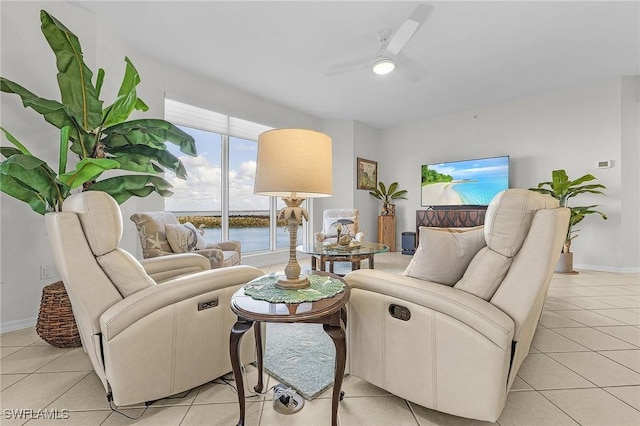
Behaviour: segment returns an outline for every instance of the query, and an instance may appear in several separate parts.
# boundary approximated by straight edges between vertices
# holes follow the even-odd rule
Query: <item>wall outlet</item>
[[[49,265],[41,265],[40,268],[40,279],[42,280],[51,279],[52,277],[51,271]]]

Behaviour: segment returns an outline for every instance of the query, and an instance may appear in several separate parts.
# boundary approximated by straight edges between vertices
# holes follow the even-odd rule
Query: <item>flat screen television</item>
[[[434,207],[441,206],[487,206],[496,194],[509,187],[509,156],[495,157],[422,165],[421,176],[421,205]]]

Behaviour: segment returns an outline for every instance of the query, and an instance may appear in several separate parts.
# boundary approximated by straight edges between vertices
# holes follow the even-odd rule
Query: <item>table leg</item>
[[[326,257],[321,255],[320,258],[320,271],[325,271],[326,269]]]
[[[311,270],[316,270],[317,266],[317,259],[315,255],[311,255]]]
[[[332,403],[331,426],[337,426],[337,419],[338,405],[341,398],[341,389],[346,362],[346,347],[345,330],[340,326],[334,326],[327,324],[323,325],[324,330],[332,339],[336,349],[336,360],[332,399]]]
[[[369,269],[374,269],[374,256],[372,253],[370,256],[369,254],[368,261],[369,265]]]
[[[340,311],[340,316],[343,323],[343,325],[346,329],[347,323],[347,312],[346,308],[342,308]]]
[[[241,371],[241,363],[239,351],[241,341],[245,332],[251,328],[253,321],[238,319],[238,320],[231,329],[230,342],[230,357],[234,376],[236,384],[240,411],[238,426],[243,426],[245,417],[245,396],[243,379]]]
[[[257,385],[253,388],[257,392],[262,392],[263,388],[263,348],[261,336],[261,322],[254,322],[254,331],[256,347],[257,357],[258,381]]]

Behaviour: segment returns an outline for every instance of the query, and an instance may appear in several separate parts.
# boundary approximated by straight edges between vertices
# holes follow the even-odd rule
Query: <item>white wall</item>
[[[322,228],[322,210],[336,208],[356,208],[360,209],[359,224],[359,230],[365,233],[365,240],[370,241],[377,241],[377,216],[379,209],[377,200],[370,196],[366,190],[357,190],[357,157],[378,161],[379,144],[378,135],[379,131],[359,122],[350,120],[323,120],[323,132],[332,137],[333,145],[333,197],[314,200],[314,231]]]
[[[353,179],[352,186],[354,193],[354,206],[360,210],[359,225],[359,230],[365,233],[365,241],[377,241],[377,218],[382,206],[381,202],[369,195],[369,190],[357,190],[357,169],[356,158],[360,158],[380,162],[379,131],[371,128],[359,122],[355,122],[354,129],[354,136],[355,152],[351,163]],[[380,174],[381,169],[377,170]]]
[[[124,56],[129,57],[141,75],[142,82],[138,87],[138,95],[151,107],[147,113],[137,113],[137,117],[160,118],[164,116],[164,93],[169,93],[176,98],[196,105],[275,127],[296,127],[323,130],[321,120],[205,78],[168,65],[131,50],[120,42],[116,34],[97,20],[92,13],[64,2],[2,2],[2,24],[1,75],[15,81],[41,96],[59,100],[56,78],[55,58],[40,31],[39,10],[45,8],[79,37],[88,67],[97,72],[98,67],[105,68],[106,75],[101,97],[107,105],[112,103],[120,85],[124,70]],[[0,333],[35,325],[43,286],[58,279],[46,239],[43,217],[33,212],[26,204],[2,194],[0,198],[1,212],[0,292],[1,296]],[[23,108],[18,97],[2,93],[2,125],[27,145],[33,154],[57,165],[58,132],[35,112]],[[125,228],[121,247],[141,257],[138,239],[129,217],[135,211],[164,210],[164,200],[161,196],[153,195],[143,199],[132,198],[121,206]],[[40,281],[40,265],[51,265],[53,278]]]
[[[621,238],[622,265],[632,265],[640,260],[640,151],[640,77],[623,77],[622,82],[622,140],[621,157],[625,160],[621,163],[622,199],[621,229],[623,233],[628,235],[628,238]]]
[[[39,10],[43,7],[70,27],[80,37],[87,64],[95,71],[99,65],[107,70],[103,97],[110,104],[123,76],[125,54],[129,56],[142,76],[139,94],[151,108],[145,117],[162,117],[165,91],[179,100],[276,127],[301,127],[324,131],[334,138],[334,197],[317,200],[312,229],[320,229],[322,209],[334,207],[355,207],[361,210],[361,228],[367,231],[367,240],[376,241],[379,203],[364,191],[356,189],[355,157],[378,161],[379,178],[386,183],[397,180],[401,188],[409,190],[409,200],[398,202],[397,234],[415,229],[415,210],[420,208],[420,165],[429,162],[511,154],[512,186],[528,187],[548,179],[553,168],[565,168],[571,177],[593,172],[608,188],[606,198],[583,198],[582,203],[601,203],[610,218],[607,222],[592,217],[585,219],[580,237],[573,243],[577,265],[624,271],[640,270],[638,240],[639,228],[639,179],[638,78],[630,78],[604,82],[452,115],[426,120],[380,132],[353,121],[321,120],[165,64],[129,49],[118,41],[118,37],[88,12],[65,2],[2,2],[0,74],[23,85],[40,96],[58,100],[55,59],[40,31]],[[58,278],[39,280],[39,265],[53,265],[46,238],[43,218],[24,204],[2,194],[0,198],[0,332],[27,327],[35,323],[42,287]],[[35,112],[24,109],[16,96],[2,94],[0,98],[2,110],[1,124],[45,160],[55,162],[57,158],[58,132]],[[127,216],[136,211],[163,209],[163,199],[157,195],[141,199],[133,198],[122,206],[125,228],[122,247],[139,255],[139,243]],[[595,169],[594,162],[607,159],[615,161],[612,169]]]
[[[55,57],[40,30],[40,9],[45,9],[55,16],[64,17],[67,21],[75,23],[74,28],[83,43],[86,63],[93,68],[96,60],[95,49],[96,39],[94,29],[96,19],[93,15],[66,3],[54,2],[3,2],[1,17],[1,75],[20,84],[41,97],[59,100],[59,94],[56,78]],[[0,198],[1,241],[0,262],[0,311],[1,331],[22,328],[33,324],[38,310],[43,286],[55,281],[56,277],[55,269],[53,279],[40,280],[40,265],[53,265],[44,227],[44,218],[33,211],[24,203],[2,194]],[[32,110],[23,108],[19,96],[2,93],[0,97],[2,115],[0,124],[16,137],[35,155],[46,161],[57,170],[59,131],[42,119],[40,115]]]
[[[576,267],[622,271],[640,271],[640,261],[637,256],[638,226],[638,153],[637,77],[622,85],[620,79],[554,92],[465,112],[429,119],[382,131],[380,145],[384,180],[399,180],[400,186],[410,192],[398,214],[398,232],[415,230],[415,210],[420,208],[420,165],[428,163],[503,155],[510,155],[510,186],[528,188],[550,179],[552,170],[563,167],[572,179],[587,173],[594,174],[607,188],[607,197],[586,195],[577,200],[580,205],[601,204],[601,210],[607,213],[609,220],[604,221],[595,216],[586,218],[580,225],[580,235],[572,245]],[[614,167],[607,169],[596,169],[596,161],[613,160]],[[623,117],[628,121],[623,139],[621,124]],[[631,255],[622,254],[627,249]]]

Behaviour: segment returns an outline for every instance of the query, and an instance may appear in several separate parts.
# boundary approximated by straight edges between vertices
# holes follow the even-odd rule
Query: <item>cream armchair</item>
[[[89,191],[70,196],[63,204],[63,212],[47,213],[45,219],[50,244],[56,265],[69,295],[84,349],[104,387],[108,398],[120,406],[155,400],[187,390],[232,371],[229,356],[229,335],[236,318],[229,306],[231,296],[240,286],[262,274],[261,270],[248,266],[237,266],[212,270],[206,258],[195,254],[184,254],[154,258],[140,263],[131,255],[118,247],[122,234],[123,226],[119,206],[107,193]],[[255,361],[254,341],[250,338],[242,342],[242,363]]]
[[[136,226],[142,247],[143,256],[145,259],[178,253],[191,252],[198,254],[207,258],[211,265],[211,269],[241,264],[241,243],[237,241],[227,241],[207,244],[193,225],[187,226],[181,224],[173,213],[165,211],[156,211],[154,212],[143,212],[133,214],[130,218]]]
[[[554,198],[523,189],[510,189],[496,196],[488,208],[484,228],[441,230],[443,229],[420,228],[420,245],[404,275],[359,269],[344,276],[352,290],[348,310],[347,338],[349,342],[349,373],[419,405],[454,415],[488,421],[496,421],[503,410],[509,390],[523,361],[527,355],[542,309],[555,264],[559,256],[569,220],[569,209],[559,207]]]
[[[314,234],[316,241],[328,243],[337,243],[337,235],[338,235],[336,226],[339,224],[342,229],[341,235],[347,234],[357,241],[364,241],[364,233],[359,231],[359,209],[328,209],[323,211],[323,227],[322,231]]]

